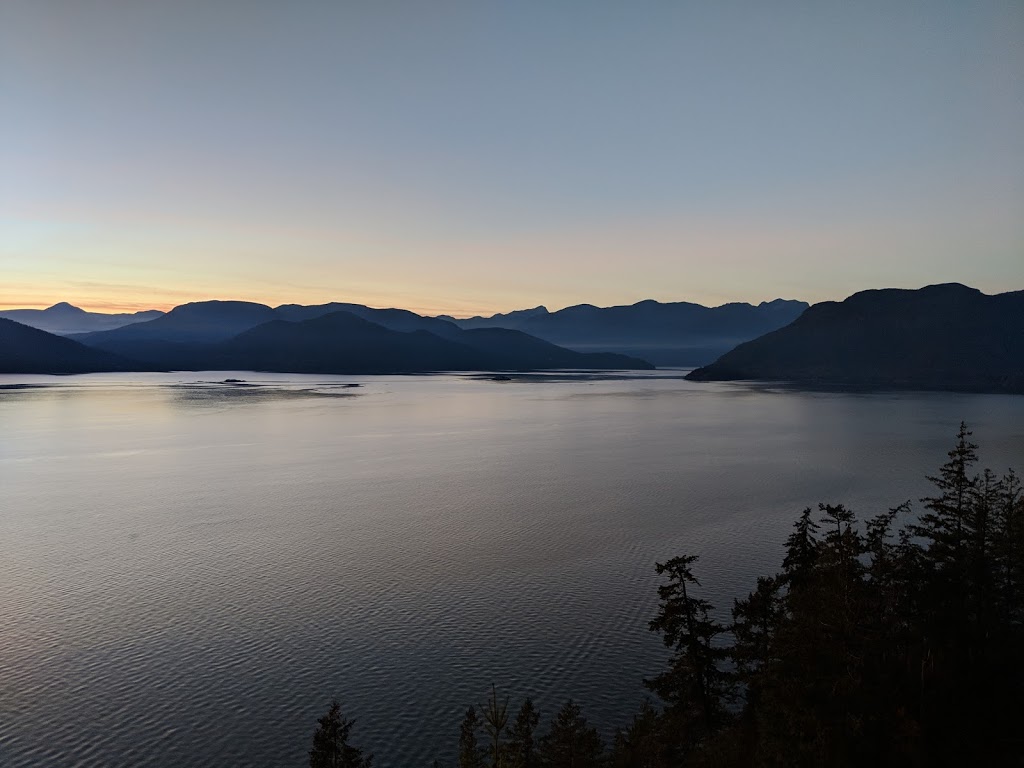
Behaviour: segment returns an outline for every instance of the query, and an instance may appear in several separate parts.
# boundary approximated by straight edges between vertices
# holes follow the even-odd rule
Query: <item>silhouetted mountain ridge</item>
[[[159,317],[148,321],[125,326],[113,330],[73,336],[77,340],[92,346],[106,347],[112,344],[142,341],[153,341],[183,343],[212,343],[226,340],[260,324],[277,319],[276,311],[265,305],[251,302],[215,300],[189,303],[178,306]]]
[[[465,329],[491,327],[500,327],[516,329],[558,345],[579,351],[611,351],[642,356],[659,365],[699,365],[710,361],[736,345],[786,325],[802,313],[808,306],[805,302],[778,299],[758,304],[732,303],[713,308],[689,302],[665,303],[647,300],[624,306],[602,307],[582,303],[552,313],[542,306],[488,317],[477,317],[461,320],[445,317]]]
[[[112,314],[88,312],[66,302],[60,302],[45,309],[17,309],[0,311],[0,317],[55,334],[64,335],[109,330],[131,324],[151,320],[164,314],[157,310],[149,310],[140,312]]]
[[[818,385],[929,389],[994,392],[1024,392],[1024,291],[989,295],[957,283],[930,286],[917,290],[887,289],[858,292],[842,302],[824,302],[811,307],[790,325],[734,348],[710,365],[694,371],[688,377],[694,380],[778,380]]]
[[[328,304],[308,306],[291,304],[278,306],[275,311],[279,318],[290,321],[309,320],[323,315],[341,311],[349,313],[392,330],[405,332],[419,330],[425,330],[442,337],[457,334],[460,330],[458,326],[443,319],[421,316],[408,310],[392,308],[378,309],[358,304],[333,302]]]
[[[389,373],[446,370],[524,370],[554,368],[596,368],[641,369],[653,367],[643,360],[620,355],[586,354],[567,350],[514,330],[465,331],[446,321],[396,309],[376,310],[359,305],[331,304],[309,307],[286,305],[276,309],[246,302],[206,302],[178,307],[157,320],[103,333],[90,334],[80,337],[87,345],[139,361],[142,366],[163,369],[239,369],[316,373]],[[347,306],[357,311],[338,311]]]
[[[483,367],[481,357],[470,348],[437,336],[425,330],[394,331],[345,311],[338,311],[295,322],[279,319],[257,326],[210,350],[214,367],[306,373],[397,373],[439,370],[468,370]]]

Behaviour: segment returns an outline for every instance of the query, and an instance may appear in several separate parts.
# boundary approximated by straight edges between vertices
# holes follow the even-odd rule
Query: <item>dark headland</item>
[[[991,295],[954,283],[929,286],[918,290],[885,289],[859,292],[840,302],[823,302],[810,307],[790,325],[740,345],[711,364],[693,371],[687,378],[697,381],[764,380],[792,382],[800,385],[1006,393],[1024,393],[1024,290]]]
[[[117,355],[101,350],[93,349],[71,340],[0,317],[0,374],[35,373],[70,374],[115,371],[127,371],[136,369],[136,364]]]

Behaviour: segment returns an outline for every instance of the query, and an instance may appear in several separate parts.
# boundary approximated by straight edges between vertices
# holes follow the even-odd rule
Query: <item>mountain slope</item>
[[[290,304],[278,306],[275,310],[277,316],[281,319],[293,322],[312,319],[336,312],[348,312],[356,316],[392,330],[406,332],[425,330],[442,337],[457,335],[460,330],[458,326],[443,319],[420,316],[410,311],[402,309],[377,309],[357,304],[333,302],[328,304],[308,306]]]
[[[181,305],[154,321],[135,324],[107,332],[73,336],[77,340],[91,346],[127,355],[153,356],[146,351],[151,349],[168,351],[183,344],[212,344],[224,341],[265,323],[277,320],[297,322],[313,319],[343,310],[395,331],[428,330],[440,336],[457,334],[460,328],[443,320],[422,317],[404,309],[375,309],[356,304],[338,303],[310,306],[290,304],[273,308],[260,304],[237,301],[207,301]]]
[[[316,306],[284,305],[275,309],[245,302],[203,302],[179,306],[156,320],[104,332],[74,337],[87,345],[165,369],[186,370],[221,368],[249,368],[301,372],[396,372],[401,371],[566,368],[650,368],[649,364],[639,359],[606,354],[588,355],[567,350],[519,332],[499,329],[465,331],[450,322],[397,309],[374,309],[360,305],[334,303]]]
[[[988,392],[1024,392],[1024,290],[990,296],[960,284],[942,284],[915,290],[890,289],[859,292],[842,302],[825,302],[813,306],[790,325],[739,346],[709,365],[694,371],[687,377],[698,381],[748,379],[783,380],[809,384],[867,387],[889,387]]]
[[[451,370],[513,370],[561,368],[650,368],[644,361],[613,355],[591,355],[572,352],[514,331],[492,330],[479,332],[454,329],[453,338],[444,338],[425,330],[395,331],[347,312],[335,312],[299,322],[276,320],[245,332],[227,342],[204,350],[203,367],[213,367],[315,373],[394,373]]]
[[[99,350],[92,349],[76,342],[5,318],[0,318],[0,373],[29,373],[62,374],[110,371],[139,370],[132,362]]]
[[[224,368],[307,373],[397,373],[436,370],[463,370],[481,368],[485,360],[478,351],[423,331],[401,332],[388,329],[347,312],[335,312],[299,322],[275,320],[247,331],[210,351],[211,361]]]
[[[788,324],[808,307],[804,302],[777,299],[756,306],[740,303],[711,307],[686,302],[662,303],[650,300],[627,306],[601,307],[585,304],[574,306],[552,313],[541,307],[485,318],[479,317],[452,321],[464,329],[499,327],[516,329],[558,345],[581,351],[608,351],[638,355],[661,365],[694,365],[708,362],[736,345]]]
[[[492,363],[489,367],[508,369],[579,368],[652,370],[653,365],[644,360],[626,355],[601,352],[579,352],[558,346],[517,330],[498,328],[481,328],[462,331],[456,339],[461,343],[479,350],[488,355]]]
[[[263,323],[278,319],[275,311],[268,306],[256,303],[239,301],[207,301],[184,304],[153,320],[134,324],[108,331],[74,336],[76,340],[91,346],[120,353],[130,352],[152,342],[162,342],[180,344],[207,344],[221,342]]]
[[[151,310],[134,313],[111,314],[87,312],[64,301],[42,310],[34,309],[17,309],[0,311],[0,317],[52,333],[65,335],[109,330],[131,324],[151,320],[162,315],[161,311]]]

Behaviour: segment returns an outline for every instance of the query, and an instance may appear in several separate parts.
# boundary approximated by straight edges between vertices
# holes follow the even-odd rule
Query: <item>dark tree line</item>
[[[588,725],[579,706],[570,699],[558,712],[545,733],[539,733],[540,718],[530,698],[526,698],[512,723],[508,725],[507,718],[495,718],[496,713],[504,713],[508,703],[498,704],[494,689],[486,705],[483,718],[479,720],[472,706],[467,712],[462,724],[459,743],[458,768],[586,768],[603,765],[604,746],[596,729]],[[478,741],[476,734],[482,731],[486,736],[484,743]]]
[[[309,753],[311,768],[372,768],[372,755],[363,757],[363,751],[348,743],[349,735],[355,721],[342,718],[338,702],[334,701],[326,715],[318,720],[318,727],[314,734],[312,748]]]
[[[909,501],[863,521],[842,504],[803,510],[787,540],[781,571],[758,579],[754,591],[733,604],[731,623],[716,621],[714,607],[702,597],[692,554],[658,563],[660,608],[649,629],[660,634],[671,655],[666,669],[644,683],[660,699],[660,709],[647,702],[606,748],[575,702],[568,701],[540,733],[540,716],[527,698],[513,719],[494,689],[484,708],[468,710],[460,730],[458,768],[676,768],[680,766],[911,766],[1024,765],[1024,496],[1016,474],[975,473],[977,450],[965,425],[961,426],[954,449],[932,482],[935,494],[922,500],[923,512],[915,518]],[[349,762],[318,762],[316,739],[310,761],[313,766],[368,766],[357,749]],[[345,745],[352,722],[340,720]]]

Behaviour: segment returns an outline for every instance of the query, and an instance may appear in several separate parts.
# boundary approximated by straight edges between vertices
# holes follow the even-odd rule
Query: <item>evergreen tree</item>
[[[480,727],[480,721],[473,707],[469,707],[462,723],[460,731],[458,768],[485,768],[485,753],[478,743],[477,734]]]
[[[882,589],[884,585],[890,586],[894,583],[899,555],[897,547],[893,540],[893,525],[898,516],[910,512],[910,502],[906,502],[870,519],[866,522],[865,553],[869,555],[871,580]]]
[[[609,762],[611,768],[671,768],[672,763],[664,730],[664,723],[660,715],[650,702],[645,700],[639,713],[635,715],[628,728],[616,730]]]
[[[992,557],[994,561],[993,578],[1000,626],[1007,630],[1020,628],[1024,620],[1024,552],[1024,497],[1020,480],[1012,470],[1001,479],[999,498],[992,515],[993,542]]]
[[[507,762],[511,768],[538,768],[538,763],[536,752],[536,732],[539,722],[539,715],[533,705],[531,698],[527,697],[524,701],[510,730],[509,737],[506,747]]]
[[[818,543],[815,535],[819,528],[812,518],[812,508],[806,507],[794,527],[794,531],[786,540],[786,553],[783,563],[783,572],[788,582],[797,583],[814,568],[818,553]]]
[[[738,679],[743,686],[745,702],[742,721],[745,743],[750,750],[757,739],[757,732],[760,726],[765,681],[768,677],[774,651],[774,643],[783,609],[780,578],[774,577],[758,577],[757,588],[744,599],[734,601],[733,622],[730,628],[734,642],[730,653],[736,667]]]
[[[965,527],[967,532],[966,579],[968,612],[973,636],[971,641],[983,655],[987,656],[987,646],[997,633],[998,609],[995,590],[998,576],[997,569],[992,568],[995,553],[998,548],[996,522],[1003,492],[1002,483],[989,468],[985,468],[973,490]]]
[[[492,768],[501,768],[503,754],[501,738],[505,731],[508,720],[507,710],[508,704],[507,696],[504,702],[499,704],[495,688],[492,684],[492,691],[484,711],[484,728],[490,740],[490,754],[492,762]]]
[[[820,582],[826,584],[834,590],[831,601],[827,595],[823,596],[824,607],[834,609],[834,627],[845,636],[854,631],[859,606],[855,604],[861,592],[863,566],[860,558],[864,549],[864,544],[854,527],[855,515],[842,504],[836,505],[821,504],[818,509],[823,513],[820,522],[828,527],[822,544],[818,567],[823,571],[819,576]]]
[[[864,547],[868,560],[865,570],[863,617],[859,620],[865,633],[864,650],[865,657],[864,694],[867,699],[865,706],[873,712],[887,712],[888,721],[898,728],[906,727],[906,715],[900,715],[894,702],[907,700],[906,682],[902,681],[908,664],[919,663],[918,649],[919,643],[915,629],[918,612],[916,597],[917,587],[921,582],[918,558],[912,554],[916,551],[905,536],[896,537],[893,528],[896,518],[909,512],[911,503],[905,502],[867,520]],[[879,717],[879,723],[885,723],[886,717]],[[916,584],[914,588],[907,588],[908,583]]]
[[[570,699],[558,713],[553,721],[547,734],[542,738],[539,751],[542,764],[547,768],[597,768],[602,765],[603,747],[600,737],[596,729],[589,727],[578,706]]]
[[[781,585],[779,579],[772,577],[758,577],[756,590],[750,593],[747,598],[735,601],[733,611],[733,623],[730,628],[734,641],[731,655],[741,673],[749,680],[753,673],[765,666],[770,659],[772,636],[779,620],[782,608],[779,591]]]
[[[927,497],[922,500],[929,512],[921,516],[919,524],[913,528],[915,534],[927,540],[929,559],[935,568],[948,571],[951,578],[962,578],[965,564],[964,553],[970,533],[968,515],[971,498],[978,483],[978,478],[970,473],[977,460],[977,445],[968,440],[972,435],[965,423],[961,422],[955,447],[948,453],[949,461],[940,468],[939,474],[928,478],[940,493],[934,497]]]
[[[335,699],[326,715],[318,720],[318,727],[313,737],[313,746],[309,753],[311,768],[370,768],[373,759],[372,755],[364,757],[361,750],[348,743],[349,735],[355,720],[342,719],[339,703]]]
[[[957,704],[970,698],[973,620],[968,618],[972,611],[969,546],[973,537],[972,503],[979,482],[972,469],[977,460],[977,445],[970,441],[972,433],[961,423],[954,448],[947,454],[948,460],[940,469],[939,474],[928,478],[939,494],[922,499],[927,511],[910,530],[922,543],[921,559],[924,569],[919,621],[923,636],[921,650],[923,669],[921,678],[919,716],[926,742],[936,755],[941,751],[939,745],[948,745],[948,733],[953,724],[947,715],[956,710]],[[957,724],[968,733],[972,728],[973,716]]]
[[[709,616],[712,607],[709,602],[692,594],[693,588],[701,586],[690,568],[697,556],[680,556],[655,565],[658,574],[668,577],[667,583],[657,587],[661,602],[658,615],[648,624],[650,630],[661,634],[664,644],[673,651],[668,670],[650,680],[645,680],[645,685],[667,703],[667,713],[676,724],[676,731],[682,748],[692,747],[714,731],[726,718],[725,702],[727,687],[727,676],[719,664],[726,658],[726,650],[715,643],[725,628]]]

